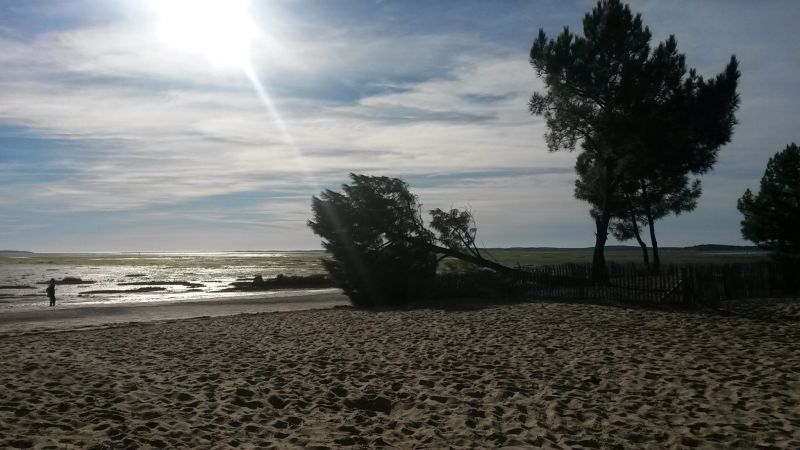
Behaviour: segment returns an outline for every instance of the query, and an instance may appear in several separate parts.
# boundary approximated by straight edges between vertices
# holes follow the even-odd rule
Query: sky
[[[532,93],[545,90],[527,61],[531,43],[541,27],[551,37],[567,26],[575,32],[594,1],[486,1],[134,0],[0,1],[0,248],[46,252],[263,250],[320,249],[320,239],[307,228],[311,195],[347,182],[349,172],[398,177],[407,181],[425,208],[469,207],[477,218],[479,240],[487,247],[534,246],[589,247],[595,242],[588,205],[573,198],[575,152],[547,152],[543,119],[529,115],[526,105]],[[756,189],[769,157],[800,137],[800,41],[796,34],[800,1],[755,2],[742,0],[670,1],[629,1],[653,33],[653,45],[674,33],[688,66],[707,78],[721,72],[733,53],[741,61],[741,105],[732,142],[721,149],[714,171],[702,177],[704,192],[696,210],[655,224],[660,246],[680,246],[707,243],[743,245],[736,202],[746,188]]]

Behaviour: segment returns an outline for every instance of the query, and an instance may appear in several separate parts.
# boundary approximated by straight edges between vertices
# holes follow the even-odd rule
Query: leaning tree
[[[330,252],[332,258],[323,261],[325,268],[355,306],[397,305],[405,303],[412,298],[424,296],[434,280],[439,259],[443,256],[450,256],[507,275],[525,275],[520,270],[504,266],[485,257],[476,245],[476,229],[471,212],[454,209],[447,211],[437,209],[431,210],[430,229],[425,226],[417,196],[409,192],[407,183],[395,178],[350,174],[352,183],[342,185],[342,193],[328,190],[312,198],[313,219],[308,221],[309,227],[323,239],[323,247]]]
[[[749,188],[738,201],[737,207],[744,217],[741,223],[741,230],[744,238],[755,243],[760,247],[770,250],[781,256],[800,256],[800,147],[793,143],[769,159],[763,176],[760,183],[760,191],[754,195]]]
[[[332,259],[322,261],[333,279],[350,298],[354,305],[365,306],[402,303],[417,290],[424,290],[426,285],[432,281],[436,271],[436,256],[428,250],[412,244],[413,240],[429,241],[428,231],[421,226],[416,197],[409,192],[405,183],[397,179],[351,174],[352,184],[342,186],[342,193],[327,190],[312,198],[312,210],[315,218],[307,223],[313,231],[324,238],[323,247],[331,253]]]
[[[626,188],[634,185],[631,180],[648,182],[687,173],[703,173],[716,158],[716,149],[730,138],[730,131],[716,125],[709,131],[703,127],[730,119],[739,101],[735,91],[738,78],[737,62],[733,58],[725,72],[713,80],[705,81],[692,70],[686,77],[685,57],[679,53],[673,36],[652,50],[650,46],[651,34],[640,18],[618,0],[602,0],[583,19],[583,36],[575,35],[567,28],[554,39],[549,39],[541,29],[530,51],[530,63],[545,83],[546,93],[533,93],[529,106],[531,114],[544,116],[548,130],[545,139],[550,151],[581,149],[575,166],[579,176],[575,196],[590,203],[596,238],[593,256],[593,278],[600,282],[608,282],[604,251],[612,218],[628,216],[630,207],[626,205]],[[708,139],[715,132],[716,140]]]

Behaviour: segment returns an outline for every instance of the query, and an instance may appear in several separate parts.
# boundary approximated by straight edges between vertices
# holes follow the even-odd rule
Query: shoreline
[[[252,295],[234,296],[203,300],[162,303],[132,303],[117,305],[99,305],[56,307],[43,307],[35,310],[7,311],[0,313],[0,337],[12,335],[60,331],[78,330],[134,323],[146,323],[187,319],[203,317],[216,317],[246,314],[331,308],[336,306],[351,305],[344,294],[331,292],[311,293],[304,290],[300,294],[287,291],[282,295],[272,295],[268,296]]]

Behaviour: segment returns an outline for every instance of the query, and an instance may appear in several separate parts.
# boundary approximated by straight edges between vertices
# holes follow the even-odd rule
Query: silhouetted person
[[[50,307],[54,307],[55,305],[56,300],[55,295],[55,286],[56,284],[55,279],[51,278],[51,279],[46,290],[47,295],[50,301]]]

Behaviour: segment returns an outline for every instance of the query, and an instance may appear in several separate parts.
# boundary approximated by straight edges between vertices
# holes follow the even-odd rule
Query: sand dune
[[[498,306],[464,311],[425,310],[369,312],[340,309],[205,318],[72,332],[0,337],[0,448],[383,448],[800,448],[800,327],[800,303],[778,301],[758,304],[736,316],[660,312],[574,304],[540,303]]]

